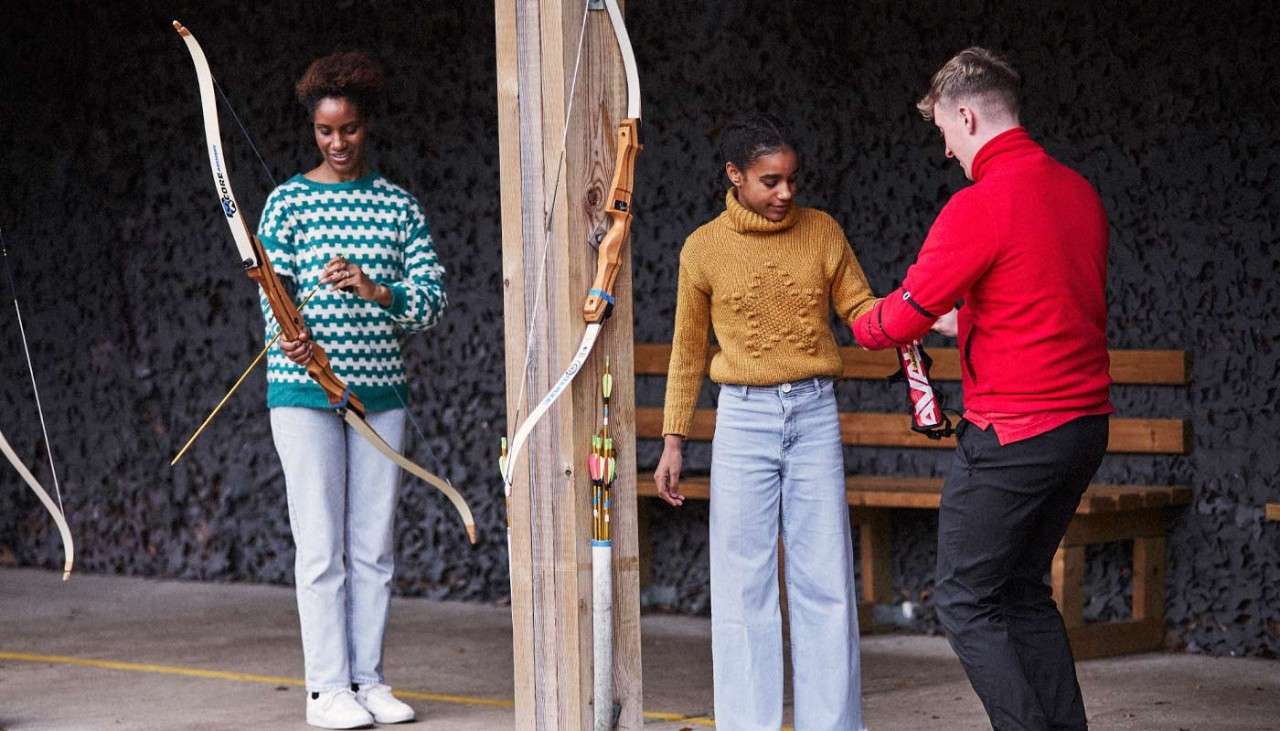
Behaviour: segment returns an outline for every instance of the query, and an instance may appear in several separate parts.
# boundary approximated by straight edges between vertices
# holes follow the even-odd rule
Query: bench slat
[[[843,412],[839,414],[843,443],[852,446],[869,446],[923,448],[954,448],[954,438],[931,440],[910,430],[909,415],[902,413],[861,412]],[[1177,419],[1111,417],[1108,452],[1118,453],[1185,454],[1189,440],[1185,420]],[[637,439],[660,439],[662,435],[662,409],[655,407],[637,407],[635,414]],[[696,441],[709,441],[714,434],[715,414],[714,409],[697,409],[695,413],[693,423],[687,438]]]
[[[850,506],[877,508],[931,509],[939,508],[943,479],[939,478],[851,475],[846,478],[846,501]],[[1191,501],[1191,489],[1185,486],[1122,486],[1098,483],[1089,487],[1076,512],[1082,514],[1114,513],[1148,509],[1162,505],[1184,505]],[[691,475],[683,478],[680,484],[681,493],[689,500],[709,500],[709,478],[705,475]],[[637,496],[658,497],[652,472],[640,472],[637,478]],[[1154,503],[1148,502],[1149,496],[1162,496],[1162,502]]]
[[[1158,385],[1184,385],[1188,383],[1188,359],[1185,351],[1150,349],[1110,349],[1111,377],[1116,384]],[[875,380],[887,377],[898,369],[895,351],[868,351],[854,347],[842,347],[843,378]],[[635,375],[662,376],[666,374],[670,358],[671,345],[664,343],[636,343],[634,353]],[[958,350],[954,348],[930,348],[928,352],[933,359],[932,378],[943,381],[960,379],[960,366]],[[718,349],[711,347],[707,361]]]

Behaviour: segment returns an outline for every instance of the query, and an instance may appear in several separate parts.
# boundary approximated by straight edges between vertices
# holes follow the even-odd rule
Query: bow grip
[[[252,246],[260,264],[246,271],[247,275],[260,286],[285,339],[294,340],[306,329],[304,320],[280,278],[275,272],[263,246],[257,236],[250,235]],[[307,373],[322,387],[332,407],[350,409],[362,417],[366,414],[363,403],[333,371],[323,347],[312,341],[312,357],[306,366]]]
[[[640,120],[629,118],[623,120],[618,127],[615,168],[605,213],[610,219],[610,226],[602,240],[598,250],[597,271],[583,308],[584,320],[589,323],[601,322],[612,313],[612,297],[602,296],[611,294],[622,262],[622,253],[628,236],[632,218],[631,207],[636,158],[642,146],[639,142],[638,126]]]

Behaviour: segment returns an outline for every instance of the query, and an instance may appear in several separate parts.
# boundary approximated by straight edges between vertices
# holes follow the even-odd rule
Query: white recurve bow
[[[4,266],[9,283],[27,365],[32,385],[55,490],[56,503],[18,456],[4,435],[0,432],[0,450],[29,487],[36,495],[53,519],[60,533],[64,554],[63,581],[68,580],[73,569],[74,559],[74,541],[62,507],[60,488],[42,408],[17,294],[17,289],[8,261],[8,251],[0,231],[0,256],[4,261]]]

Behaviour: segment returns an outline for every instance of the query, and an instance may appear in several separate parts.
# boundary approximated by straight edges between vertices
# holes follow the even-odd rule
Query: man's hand
[[[304,330],[299,336],[297,340],[290,340],[282,336],[279,341],[282,351],[290,360],[299,365],[306,366],[312,358],[312,347],[309,330]]]
[[[958,309],[954,308],[946,314],[937,319],[933,325],[932,330],[948,337],[956,337],[958,330],[957,320],[958,316]]]
[[[684,438],[678,435],[665,435],[664,440],[664,448],[654,478],[659,496],[670,505],[678,507],[682,505],[685,498],[678,490],[682,464],[682,446]]]

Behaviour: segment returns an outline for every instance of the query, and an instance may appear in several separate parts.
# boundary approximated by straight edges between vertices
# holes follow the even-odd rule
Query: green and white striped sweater
[[[296,282],[295,299],[299,301],[316,286],[326,264],[339,254],[362,269],[372,280],[389,288],[393,299],[389,308],[325,286],[311,299],[302,313],[315,341],[324,348],[336,373],[351,386],[370,412],[399,408],[408,399],[400,342],[407,333],[422,331],[436,324],[447,302],[443,284],[444,270],[433,249],[429,226],[418,202],[411,194],[375,172],[356,180],[342,183],[317,183],[297,174],[274,190],[268,198],[259,227],[259,236],[277,274]],[[325,393],[307,374],[305,369],[286,358],[277,343],[268,354],[268,406],[329,407]],[[268,340],[277,328],[265,298],[261,297]]]

